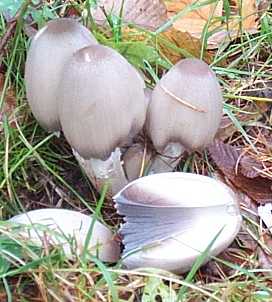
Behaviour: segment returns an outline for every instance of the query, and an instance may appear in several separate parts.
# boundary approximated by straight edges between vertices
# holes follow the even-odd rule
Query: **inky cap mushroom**
[[[25,71],[25,77],[27,98],[35,117],[44,129],[55,131],[60,129],[57,107],[56,93],[59,86],[59,81],[62,75],[63,65],[72,54],[77,50],[91,44],[97,44],[97,42],[88,29],[81,25],[75,20],[67,18],[59,19],[48,22],[46,26],[39,30],[33,39],[27,57]]]
[[[147,115],[147,129],[154,145],[158,151],[163,152],[168,143],[179,143],[189,150],[193,150],[205,147],[213,140],[219,125],[221,119],[223,102],[220,87],[217,79],[215,75],[206,63],[197,59],[184,59],[179,62],[170,69],[161,79],[157,84],[152,94],[152,98]]]
[[[114,197],[118,213],[124,216],[125,223],[121,226],[120,231],[125,248],[123,252],[123,262],[128,268],[151,267],[160,268],[178,273],[188,271],[198,256],[215,240],[208,255],[216,255],[225,249],[233,240],[239,231],[241,223],[241,217],[236,196],[225,184],[208,177],[194,174],[177,172],[150,175],[136,180],[129,184]]]
[[[136,135],[142,128],[145,120],[146,112],[146,107],[144,89],[145,85],[143,80],[132,66],[118,53],[111,48],[99,45],[93,45],[84,48],[76,52],[66,65],[64,69],[65,78],[63,78],[59,88],[59,111],[60,119],[63,131],[66,138],[72,147],[85,159],[94,158],[105,159],[109,157],[116,147],[124,145],[132,137]]]
[[[10,219],[11,222],[28,226],[22,233],[22,236],[40,245],[45,241],[49,244],[62,247],[67,256],[71,256],[71,246],[66,238],[74,238],[76,243],[77,253],[81,253],[86,242],[87,235],[92,224],[92,217],[88,216],[76,211],[61,209],[40,209],[18,215]],[[112,262],[118,261],[120,252],[119,244],[114,240],[112,232],[106,227],[96,220],[92,230],[92,234],[88,249],[91,254],[96,255],[103,261]]]

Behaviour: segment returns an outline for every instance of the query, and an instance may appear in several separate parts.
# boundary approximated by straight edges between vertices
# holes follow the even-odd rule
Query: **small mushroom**
[[[206,63],[197,59],[184,59],[179,62],[170,69],[161,79],[154,88],[152,95],[152,99],[148,108],[146,128],[157,151],[163,154],[169,143],[176,143],[181,145],[190,151],[200,149],[202,149],[212,142],[219,126],[222,114],[223,99],[220,87],[216,76]]]
[[[79,50],[72,56],[64,68],[64,76],[60,84],[58,97],[59,107],[59,114],[62,128],[66,138],[77,154],[85,160],[95,159],[95,166],[99,168],[99,160],[105,168],[105,162],[109,157],[111,161],[115,158],[121,167],[120,158],[111,155],[116,149],[125,145],[141,130],[145,121],[146,113],[146,104],[144,91],[145,85],[143,80],[135,69],[119,53],[108,47],[100,45],[93,45]],[[123,178],[120,182],[120,186],[115,188],[115,192],[119,191],[123,186]],[[91,160],[90,165],[95,169]]]
[[[236,195],[223,183],[208,177],[189,173],[172,172],[150,175],[133,181],[117,194],[114,199],[118,213],[124,216],[125,223],[120,228],[124,249],[122,257],[124,265],[130,269],[142,267],[154,267],[178,273],[184,272],[189,270],[198,256],[215,240],[209,251],[209,256],[219,254],[233,241],[241,226],[241,217]]]
[[[18,224],[26,226],[25,230],[21,235],[37,244],[42,245],[46,242],[54,246],[61,246],[68,257],[71,257],[71,244],[67,241],[72,238],[75,239],[75,244],[78,254],[81,253],[85,244],[86,238],[92,224],[92,217],[76,211],[61,209],[42,209],[38,210],[35,210],[12,217],[9,221]],[[119,244],[115,241],[112,233],[109,229],[99,222],[95,221],[92,231],[91,239],[88,248],[93,255],[97,255],[102,261],[111,262],[115,262],[119,260],[120,250]]]
[[[26,92],[28,101],[35,117],[41,125],[41,126],[50,131],[55,131],[60,130],[59,118],[58,117],[56,96],[64,64],[76,50],[91,44],[97,44],[97,42],[88,29],[81,25],[75,20],[67,18],[61,18],[47,22],[47,25],[37,32],[31,43],[26,62],[25,71]]]

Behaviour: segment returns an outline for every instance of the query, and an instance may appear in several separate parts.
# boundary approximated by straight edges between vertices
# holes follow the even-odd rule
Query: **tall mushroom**
[[[167,157],[161,158],[166,160],[170,149],[170,164],[173,160],[175,165],[175,157],[180,156],[184,148],[191,151],[201,149],[211,143],[219,126],[222,114],[222,108],[223,102],[222,95],[218,81],[215,75],[206,63],[197,59],[184,59],[179,62],[170,69],[161,79],[154,88],[147,114],[147,129],[156,150]],[[161,168],[157,168],[154,164],[151,168],[151,173],[162,172]],[[155,160],[159,160],[158,156]]]
[[[145,85],[143,80],[135,69],[118,53],[111,48],[100,45],[93,45],[77,51],[70,59],[65,66],[62,80],[59,87],[59,113],[61,124],[65,137],[76,152],[78,158],[92,171],[98,182],[108,180],[112,182],[112,192],[116,193],[127,183],[120,160],[120,152],[117,148],[125,145],[142,129],[146,115],[146,104],[144,91]],[[109,160],[111,164],[107,168]]]
[[[88,29],[81,25],[75,20],[67,18],[61,18],[50,21],[41,29],[37,32],[32,41],[27,57],[25,69],[25,78],[27,99],[34,115],[42,127],[50,131],[55,131],[60,130],[59,118],[58,117],[56,96],[64,64],[75,51],[91,44],[97,44],[96,40]]]

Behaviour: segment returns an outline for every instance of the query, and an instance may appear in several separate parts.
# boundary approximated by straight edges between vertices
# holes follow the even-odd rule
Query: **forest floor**
[[[181,1],[166,1],[170,20],[155,32],[127,25],[121,22],[110,22],[106,28],[93,25],[89,9],[97,1],[43,1],[35,5],[30,1],[13,1],[5,0],[0,3],[0,203],[0,301],[164,301],[184,301],[188,302],[209,301],[243,302],[272,301],[272,237],[258,213],[259,205],[272,203],[272,137],[271,133],[272,71],[272,13],[269,1],[260,1],[257,7],[254,1],[193,1],[185,8],[180,5]],[[185,57],[197,57],[206,61],[218,77],[224,95],[224,114],[214,144],[205,150],[184,155],[176,170],[219,177],[238,194],[243,218],[243,226],[233,244],[222,253],[200,268],[180,276],[155,269],[125,270],[119,264],[109,265],[98,262],[83,263],[79,257],[73,261],[68,260],[59,249],[53,248],[44,252],[20,238],[18,230],[5,221],[18,213],[40,208],[68,208],[87,214],[95,211],[100,195],[92,186],[74,158],[70,147],[62,135],[49,134],[40,127],[34,118],[26,100],[24,77],[25,60],[33,32],[45,25],[50,19],[73,16],[77,18],[91,30],[99,42],[115,49],[144,74],[148,86],[153,87],[157,79],[175,63]],[[117,231],[120,221],[111,200],[105,200],[101,213],[103,220],[113,231]],[[188,13],[200,10],[208,16],[199,18],[192,14],[188,19]],[[197,24],[196,28],[190,28],[192,23]],[[184,20],[182,24],[177,23],[179,19]],[[187,25],[188,29],[181,31]]]

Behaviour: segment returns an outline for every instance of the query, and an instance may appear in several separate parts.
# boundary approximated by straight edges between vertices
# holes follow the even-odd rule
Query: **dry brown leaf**
[[[257,250],[258,254],[258,256],[259,266],[264,269],[271,269],[272,267],[272,255],[267,254],[260,246]]]
[[[216,138],[221,140],[223,141],[233,136],[234,133],[237,132],[237,128],[233,123],[230,118],[226,115],[222,117],[219,128],[216,134]]]
[[[255,178],[260,175],[262,168],[263,170],[263,165],[255,159],[251,157],[247,156],[242,156],[241,160],[240,161],[240,170],[243,175],[249,178]]]
[[[266,248],[259,247],[257,250],[258,256],[259,266],[264,269],[271,269],[272,267],[272,240],[271,233],[267,232],[263,232],[265,233],[261,234],[261,241],[264,242]]]
[[[242,2],[242,7],[239,8],[238,0],[232,1],[231,14],[228,24],[222,24],[218,17],[222,17],[223,11],[223,1],[206,5],[185,15],[174,23],[174,28],[182,32],[187,32],[195,38],[200,38],[205,25],[206,25],[208,20],[210,21],[209,26],[209,31],[217,29],[217,31],[208,38],[208,49],[217,48],[220,43],[224,41],[229,41],[237,37],[240,33],[241,26],[244,32],[245,31],[252,33],[256,32],[258,26],[257,19],[258,11],[254,0],[247,0],[239,1],[239,3]],[[196,1],[190,0],[175,0],[173,1],[167,1],[166,4],[168,12],[168,16],[170,17],[176,14]]]
[[[158,39],[159,44],[161,53],[169,59],[173,64],[177,63],[180,59],[184,58],[186,53],[194,57],[199,57],[201,50],[201,43],[199,39],[193,37],[187,32],[178,31],[173,27],[163,33],[159,36],[163,39]],[[208,63],[212,62],[212,57],[209,53],[205,53],[204,60]],[[163,42],[164,40],[171,43],[176,49],[170,47],[165,43]],[[184,50],[184,55],[177,50],[180,49]]]
[[[266,203],[272,201],[272,180],[263,177],[259,175],[253,178],[250,178],[244,175],[246,170],[247,174],[254,171],[254,166],[249,167],[248,163],[243,165],[243,174],[239,162],[242,158],[242,152],[235,147],[224,143],[218,140],[209,147],[209,152],[212,158],[222,173],[231,181],[234,186],[247,194],[251,198],[255,201],[259,203]],[[247,162],[246,158],[244,161]]]
[[[257,9],[256,5],[255,0],[244,0],[242,1],[234,0],[236,11],[241,10],[242,24],[243,29],[246,30],[257,29],[257,24],[256,20],[257,16]],[[240,24],[234,24],[238,22],[234,22],[231,26],[232,29],[238,29],[239,25]],[[241,3],[242,7],[240,9],[239,6],[240,4],[238,3]]]
[[[268,103],[255,101],[253,105],[253,103],[246,104],[243,108],[239,108],[246,112],[250,112],[250,114],[244,113],[243,112],[237,113],[236,118],[243,124],[245,124],[251,121],[258,121],[263,118],[263,114],[269,110],[269,105]],[[237,132],[237,128],[231,120],[228,115],[224,115],[221,120],[220,126],[216,134],[216,138],[222,141],[224,141],[229,138],[233,136],[233,134]],[[260,97],[264,97],[264,95],[260,92],[255,96]],[[234,104],[238,107],[242,107],[241,106],[238,102]],[[265,94],[265,90],[261,91]],[[239,96],[237,96],[237,100],[239,100]]]
[[[203,6],[197,10],[190,12],[183,17],[176,21],[173,26],[178,30],[189,33],[195,37],[200,38],[202,31],[210,16],[212,15],[215,17],[221,17],[222,15],[223,1],[220,1],[217,5],[213,4]],[[166,2],[167,9],[169,18],[178,12],[182,10],[187,6],[192,4],[196,1],[192,0],[175,0],[177,1]],[[211,25],[210,29],[214,29],[219,25],[215,23]]]
[[[2,107],[0,111],[0,133],[2,132],[3,128],[3,124],[4,116],[6,116],[9,122],[10,126],[15,127],[15,122],[14,124],[15,118],[14,112],[16,108],[16,100],[15,95],[12,89],[8,89],[5,94],[4,101]],[[0,97],[1,97],[3,90],[5,79],[4,75],[1,72],[0,75]]]
[[[123,12],[122,16],[124,21],[129,23],[133,23],[139,26],[151,29],[155,29],[161,26],[167,19],[167,13],[165,3],[161,0],[124,0]],[[122,1],[120,0],[98,0],[97,8],[93,9],[92,14],[94,19],[97,23],[101,25],[105,25],[106,21],[105,13],[109,15],[112,13],[118,17],[121,9]]]

